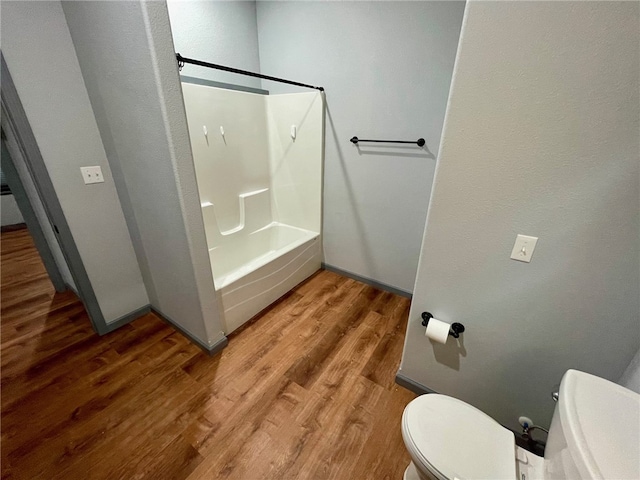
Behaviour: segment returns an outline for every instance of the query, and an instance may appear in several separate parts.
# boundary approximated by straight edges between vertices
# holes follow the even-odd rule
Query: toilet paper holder
[[[454,322],[450,328],[449,335],[455,338],[459,338],[461,333],[465,332],[465,326],[460,323]],[[425,328],[427,326],[429,321],[434,316],[428,312],[423,312],[421,315],[423,320],[422,319],[422,324]]]

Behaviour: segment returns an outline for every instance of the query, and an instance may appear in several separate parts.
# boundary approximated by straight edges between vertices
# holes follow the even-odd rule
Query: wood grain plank
[[[404,335],[406,328],[406,320],[409,314],[410,301],[401,298],[391,313],[390,320],[388,327],[379,343],[361,372],[364,377],[388,389],[395,388],[395,375],[398,369],[404,342]]]
[[[1,327],[0,375],[2,418],[0,457],[1,478],[94,479],[188,479],[400,478],[409,460],[400,435],[401,412],[414,395],[393,383],[400,358],[410,301],[325,270],[314,274],[231,336],[229,345],[221,354],[210,357],[151,313],[102,338],[94,334],[80,300],[71,292],[55,293],[26,229],[2,233],[0,249]]]
[[[141,478],[172,480],[181,480],[187,478],[192,471],[201,463],[202,458],[195,448],[181,436],[178,436],[169,444],[158,453],[156,457],[147,470],[136,472],[135,476],[125,477],[134,479]]]
[[[346,309],[342,315],[339,308],[328,311],[328,315],[334,318],[334,324],[328,332],[319,339],[310,352],[298,360],[286,373],[289,378],[305,388],[311,386],[322,370],[324,365],[330,360],[335,350],[339,347],[342,340],[350,331],[354,330],[367,313],[369,305],[382,292],[369,286],[362,286],[355,300]]]

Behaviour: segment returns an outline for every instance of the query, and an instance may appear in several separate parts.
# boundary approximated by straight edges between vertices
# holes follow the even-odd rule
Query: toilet
[[[488,479],[496,480],[571,479],[640,479],[640,395],[619,385],[589,374],[570,369],[563,376],[543,458],[516,446],[514,433],[502,426],[483,412],[456,398],[438,394],[428,394],[417,397],[405,407],[402,419],[402,433],[405,444],[412,460],[404,474],[404,480],[465,480]]]

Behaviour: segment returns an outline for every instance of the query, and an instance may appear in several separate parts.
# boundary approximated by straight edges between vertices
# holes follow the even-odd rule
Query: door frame
[[[69,287],[65,282],[56,262],[41,225],[32,206],[22,181],[16,168],[5,141],[5,134],[3,128],[1,143],[1,161],[2,171],[5,176],[8,185],[22,215],[25,223],[46,269],[48,276],[57,292],[61,292],[66,291]]]
[[[95,293],[60,203],[34,135],[19,97],[11,76],[3,54],[0,52],[1,69],[0,73],[1,83],[0,95],[2,114],[2,127],[6,133],[15,139],[26,165],[68,266],[76,287],[78,296],[84,305],[93,329],[100,335],[107,333],[120,325],[108,325],[101,310]]]

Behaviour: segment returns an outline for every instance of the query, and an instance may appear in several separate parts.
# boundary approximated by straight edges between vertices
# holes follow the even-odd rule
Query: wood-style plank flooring
[[[324,270],[303,283],[230,338],[230,345],[220,354],[211,358],[151,313],[102,338],[93,333],[82,305],[72,292],[55,293],[26,229],[2,234],[1,253],[1,472],[4,479],[211,479],[400,479],[409,459],[402,441],[400,427],[402,410],[414,395],[393,383],[400,358],[410,301]]]

